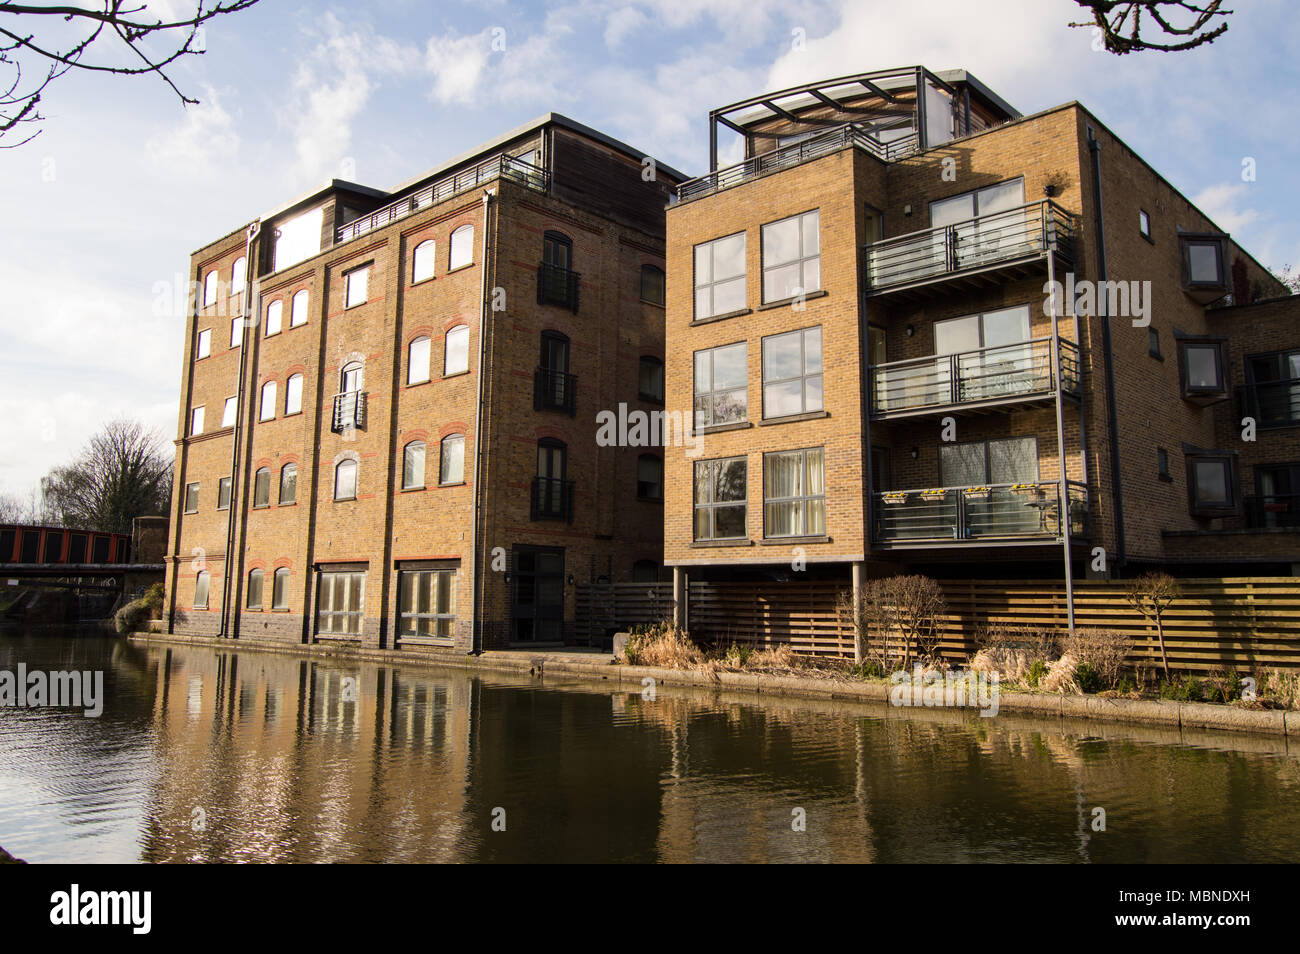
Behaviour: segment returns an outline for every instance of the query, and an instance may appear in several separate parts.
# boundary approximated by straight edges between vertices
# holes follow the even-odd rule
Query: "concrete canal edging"
[[[336,645],[308,645],[242,638],[238,640],[137,632],[128,637],[137,642],[289,654],[329,660],[357,660],[392,665],[496,671],[534,677],[563,676],[640,692],[650,678],[655,686],[730,690],[786,698],[832,699],[893,708],[889,703],[891,685],[883,682],[853,682],[839,679],[729,671],[700,671],[614,664],[612,654],[589,651],[491,650],[476,656],[447,653],[434,654]],[[1300,739],[1300,710],[1255,710],[1207,703],[1000,691],[997,711],[1064,720],[1085,720],[1224,732],[1248,732]]]

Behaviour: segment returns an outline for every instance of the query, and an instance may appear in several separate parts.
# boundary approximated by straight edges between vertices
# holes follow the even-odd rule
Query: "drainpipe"
[[[486,548],[479,548],[479,515],[481,503],[480,474],[481,470],[483,409],[485,397],[485,384],[484,371],[489,313],[488,256],[491,201],[495,193],[493,189],[486,189],[482,197],[483,221],[482,233],[483,249],[481,276],[480,318],[477,375],[477,400],[474,429],[474,452],[472,476],[472,516],[470,568],[471,608],[471,654],[482,653],[482,598],[480,580],[480,557],[486,555]]]
[[[1114,373],[1114,362],[1107,296],[1096,297],[1101,324],[1109,427],[1111,480],[1117,551],[1116,567],[1123,569],[1126,563],[1126,548],[1121,483],[1119,441]],[[1092,128],[1088,126],[1088,143],[1091,159],[1094,193],[1094,213],[1096,228],[1099,283],[1107,281],[1107,263],[1105,237],[1100,153],[1101,145]]]
[[[1058,516],[1060,523],[1066,596],[1068,632],[1074,633],[1075,619],[1071,542],[1069,486],[1067,476],[1064,440],[1064,417],[1061,366],[1061,354],[1057,307],[1055,261],[1057,238],[1054,223],[1048,224],[1046,220],[1051,216],[1050,202],[1045,200],[1041,207],[1049,237],[1047,248],[1048,284],[1053,291],[1049,298],[1050,306],[1051,334],[1050,342],[1054,380],[1054,396],[1056,433],[1058,445]]]
[[[237,473],[240,443],[243,431],[242,422],[244,406],[245,378],[249,346],[249,307],[253,296],[252,277],[254,272],[252,250],[253,242],[260,233],[260,219],[252,222],[246,230],[244,289],[241,306],[241,343],[236,386],[236,413],[232,442],[229,507],[225,557],[223,563],[222,610],[218,637],[232,637],[230,622],[236,518],[239,511]]]

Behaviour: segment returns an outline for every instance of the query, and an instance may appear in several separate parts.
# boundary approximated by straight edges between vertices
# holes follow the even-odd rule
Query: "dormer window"
[[[1213,403],[1227,398],[1226,366],[1223,339],[1216,337],[1180,337],[1178,341],[1179,367],[1182,397],[1186,400],[1201,404]]]
[[[1227,237],[1221,234],[1210,233],[1200,234],[1183,233],[1180,237],[1184,290],[1199,301],[1206,303],[1220,297],[1228,291]]]

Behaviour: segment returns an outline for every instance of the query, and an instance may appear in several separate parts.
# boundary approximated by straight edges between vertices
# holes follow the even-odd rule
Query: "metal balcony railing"
[[[1059,483],[1054,481],[1022,484],[996,484],[984,487],[955,487],[873,493],[874,539],[881,543],[926,542],[960,542],[1017,539],[1055,539],[1061,535]],[[1085,537],[1088,533],[1088,494],[1084,484],[1070,481],[1068,485],[1070,531],[1073,536]]]
[[[530,520],[561,520],[571,524],[573,520],[573,499],[574,481],[539,476],[532,479]]]
[[[939,280],[946,277],[1019,261],[1044,257],[1053,246],[1067,262],[1073,259],[1073,228],[1069,214],[1050,200],[1040,200],[1016,208],[947,225],[915,232],[869,244],[865,249],[864,285],[870,293],[880,293],[894,287]]]
[[[1300,494],[1247,495],[1244,499],[1246,520],[1248,528],[1293,528],[1300,527]]]
[[[534,383],[534,410],[554,410],[564,412],[574,417],[576,413],[576,396],[578,380],[576,375],[545,368],[539,368],[535,370]]]
[[[1017,398],[1051,394],[1055,388],[1050,338],[1038,338],[1015,344],[888,363],[871,368],[873,417],[883,417],[925,409],[940,409],[968,403],[999,403]],[[1074,342],[1060,339],[1061,390],[1077,396],[1080,384],[1078,347]]]
[[[358,391],[348,391],[334,395],[331,424],[331,431],[340,433],[350,429],[366,429],[367,393]]]
[[[538,265],[537,303],[557,305],[578,313],[579,285],[580,274],[576,271],[558,266],[543,263]]]
[[[885,141],[875,132],[860,124],[849,123],[832,128],[789,145],[778,148],[680,184],[677,188],[678,201],[686,201],[729,188],[781,169],[790,168],[834,152],[851,145],[861,148],[883,161],[892,162],[915,153],[918,147],[915,132]]]
[[[545,169],[523,160],[505,155],[497,155],[484,160],[473,166],[442,178],[415,192],[336,229],[336,243],[342,243],[457,195],[472,190],[482,184],[501,178],[511,179],[539,192],[546,192],[549,187],[549,175]]]
[[[1254,417],[1259,427],[1280,427],[1300,424],[1300,377],[1270,382],[1258,382],[1236,388],[1241,416]]]

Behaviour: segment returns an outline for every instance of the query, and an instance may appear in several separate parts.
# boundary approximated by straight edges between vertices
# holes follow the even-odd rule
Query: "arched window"
[[[451,329],[446,333],[444,355],[444,376],[467,372],[469,365],[469,327],[461,325]]]
[[[450,234],[449,270],[472,264],[473,258],[474,234],[474,226],[469,223],[458,228]]]
[[[547,231],[543,239],[542,263],[539,268],[537,304],[551,304],[577,311],[577,276],[573,269],[573,247],[571,238],[559,232]]]
[[[273,579],[272,608],[276,610],[288,609],[288,586],[290,578],[290,570],[286,567],[281,567],[274,570]]]
[[[281,299],[277,299],[268,304],[266,315],[266,324],[265,335],[268,337],[278,334],[282,329],[282,321],[283,303]]]
[[[440,476],[439,481],[440,485],[458,484],[464,482],[464,464],[465,438],[463,434],[452,434],[442,438],[441,445]]]
[[[351,500],[356,498],[357,492],[358,466],[356,460],[346,459],[336,464],[335,473],[334,500]]]
[[[230,293],[231,297],[241,293],[245,290],[246,284],[246,269],[247,263],[245,257],[241,257],[233,263],[230,287]]]
[[[407,384],[411,385],[430,381],[431,347],[431,339],[426,336],[421,336],[412,340],[408,347],[408,367]]]
[[[576,379],[569,374],[570,354],[570,342],[568,337],[560,332],[542,331],[540,342],[539,368],[535,380],[534,407],[538,410],[555,410],[566,411],[571,414],[575,413]]]
[[[196,576],[193,606],[196,609],[207,609],[209,600],[210,576],[208,570],[200,570]]]
[[[296,484],[297,464],[289,463],[283,466],[281,471],[278,503],[282,506],[296,503]]]
[[[300,413],[302,408],[303,374],[299,373],[295,373],[286,380],[285,415]]]
[[[263,384],[261,392],[261,404],[259,420],[266,421],[273,419],[276,415],[277,381],[271,380]]]
[[[345,365],[341,372],[341,384],[340,391],[344,393],[360,391],[363,385],[363,363],[354,361]]]
[[[253,508],[257,509],[269,507],[270,489],[270,468],[262,467],[255,472],[253,501]]]
[[[403,456],[402,489],[414,489],[424,487],[426,448],[424,441],[412,441],[405,446]]]
[[[412,284],[417,283],[435,277],[436,243],[432,240],[427,240],[420,243],[415,247],[412,258]]]
[[[263,606],[263,584],[264,572],[260,569],[252,569],[249,574],[248,578],[246,608],[250,610],[261,610]]]
[[[309,293],[305,288],[293,294],[290,321],[290,327],[297,327],[306,323],[308,319]]]
[[[637,469],[637,495],[639,499],[658,501],[663,500],[663,460],[657,456],[649,454],[644,454],[638,456]]]
[[[204,281],[203,294],[203,305],[206,307],[215,304],[217,300],[218,292],[219,276],[218,271],[214,269],[206,274]]]
[[[664,363],[658,358],[651,356],[642,356],[639,362],[638,390],[640,399],[657,403],[664,403]]]
[[[658,305],[665,305],[665,274],[663,270],[653,265],[646,264],[641,267],[641,275],[640,298],[644,301]]]
[[[571,239],[562,233],[554,231],[548,231],[544,233],[543,246],[543,263],[554,268],[568,270],[572,268],[573,260],[573,244]]]

